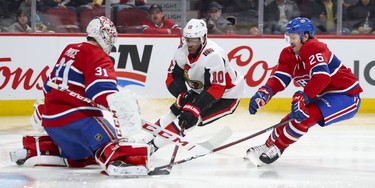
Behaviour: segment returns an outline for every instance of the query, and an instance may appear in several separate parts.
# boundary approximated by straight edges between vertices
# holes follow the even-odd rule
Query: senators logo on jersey
[[[192,80],[189,78],[188,71],[186,70],[184,70],[184,79],[189,86],[190,87],[193,89],[199,89],[203,88],[203,83],[201,81],[197,80]]]

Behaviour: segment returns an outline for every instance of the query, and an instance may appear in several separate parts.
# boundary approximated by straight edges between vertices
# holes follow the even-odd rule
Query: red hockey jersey
[[[180,34],[181,32],[181,28],[174,22],[172,20],[165,17],[163,17],[163,24],[159,27],[157,26],[152,22],[148,19],[144,20],[142,24],[143,29],[143,33],[154,34],[169,34],[167,30],[168,29],[170,29],[172,34],[173,33],[176,34]]]
[[[342,63],[328,48],[326,44],[315,39],[310,39],[302,47],[299,55],[294,53],[291,46],[284,48],[280,54],[278,65],[276,70],[267,81],[266,85],[272,89],[274,95],[278,92],[284,90],[293,79],[295,84],[304,88],[304,91],[311,99],[328,93],[341,93],[351,95],[356,95],[363,91],[359,84],[358,80],[348,67],[345,67]]]
[[[68,88],[73,91],[93,100],[98,103],[108,107],[106,99],[107,95],[118,91],[117,86],[117,80],[113,64],[109,56],[99,47],[87,42],[83,42],[84,43],[71,44],[66,47],[61,54],[50,75],[47,81],[51,81]],[[46,127],[53,127],[62,126],[83,118],[94,116],[102,116],[101,110],[87,103],[52,88],[46,84],[44,85],[45,103],[42,114],[43,114],[42,125]]]

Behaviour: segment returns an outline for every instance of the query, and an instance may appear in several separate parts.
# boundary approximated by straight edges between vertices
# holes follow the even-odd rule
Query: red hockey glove
[[[291,113],[290,114],[290,118],[294,118],[299,122],[300,122],[308,118],[309,118],[309,114],[308,109],[304,106],[309,103],[309,98],[305,93],[301,91],[297,91],[293,96]]]
[[[188,129],[196,125],[198,122],[200,116],[201,110],[196,106],[190,104],[186,104],[182,109],[182,111],[179,117],[179,124],[182,129]]]
[[[249,106],[249,110],[250,114],[254,114],[256,113],[258,108],[260,108],[266,104],[269,100],[273,94],[271,88],[270,88],[266,86],[262,86],[254,95],[251,99],[250,102]]]

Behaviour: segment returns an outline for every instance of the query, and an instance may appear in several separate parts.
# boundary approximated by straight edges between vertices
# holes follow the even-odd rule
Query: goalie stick
[[[243,138],[224,145],[213,149],[210,151],[206,153],[200,154],[183,159],[169,164],[157,167],[156,167],[151,171],[147,174],[152,175],[167,175],[169,174],[167,169],[172,167],[173,166],[190,161],[194,159],[202,157],[222,150],[232,146],[250,139],[267,132],[276,128],[284,124],[291,122],[294,119],[289,119],[282,122],[276,124],[272,126],[262,130]]]
[[[195,144],[195,143],[188,140],[174,133],[159,126],[146,121],[142,119],[142,124],[141,128],[147,132],[151,133],[155,136],[161,137],[178,146],[190,151],[190,150],[199,152],[204,153],[213,149],[218,143],[222,142],[228,138],[231,134],[231,130],[227,127],[223,129],[213,137],[211,139],[204,142]],[[59,85],[48,80],[47,85],[57,90],[65,93],[75,98],[83,101],[95,107],[111,112],[113,116],[116,131],[119,137],[122,137],[120,126],[117,119],[116,115],[108,108],[102,105],[67,88],[62,87]]]

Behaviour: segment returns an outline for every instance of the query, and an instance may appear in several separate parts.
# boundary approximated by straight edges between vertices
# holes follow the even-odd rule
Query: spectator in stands
[[[345,21],[349,22],[350,28],[352,32],[352,34],[367,34],[372,33],[374,28],[375,14],[375,3],[370,0],[360,0],[359,2],[353,5],[348,7],[348,12],[347,17]]]
[[[77,11],[77,15],[79,15],[82,10],[89,9],[100,8],[101,6],[102,1],[92,0],[70,0],[69,2],[65,4],[65,6],[74,7]]]
[[[7,28],[15,22],[16,20],[17,11],[21,2],[21,0],[0,0],[0,31],[7,31]]]
[[[335,32],[336,28],[336,19],[337,5],[336,1],[328,0],[313,0],[310,5],[311,8],[308,17],[310,17],[313,22],[315,25],[315,32],[318,33],[326,33]]]
[[[223,6],[217,2],[216,1],[212,1],[208,6],[208,12],[207,17],[205,20],[207,24],[209,34],[225,34],[233,32],[234,23],[233,23],[222,16],[222,12]]]
[[[29,25],[28,24],[28,20],[29,22],[28,16],[26,12],[22,10],[19,10],[17,14],[17,18],[16,22],[11,25],[7,30],[9,32],[31,32],[31,29]]]
[[[345,9],[346,9],[355,4],[359,2],[359,0],[343,0],[343,5]]]
[[[39,9],[40,11],[45,12],[47,9],[52,8],[67,8],[65,5],[66,4],[70,2],[70,0],[38,0],[39,4]],[[69,7],[69,8],[73,8],[74,7]]]
[[[143,33],[160,34],[169,34],[173,33],[176,34],[180,34],[181,32],[181,28],[173,21],[165,16],[164,14],[161,6],[157,4],[154,4],[150,6],[149,10],[149,14],[148,18],[143,21],[142,25],[143,29]]]
[[[249,34],[252,35],[258,35],[259,34],[259,30],[257,26],[253,25],[251,27],[250,25]]]
[[[31,14],[31,0],[25,0],[22,2],[21,3],[18,9],[19,10],[21,10],[26,13],[27,16],[30,16]]]
[[[290,20],[301,15],[301,13],[298,6],[294,1],[290,0],[276,0],[265,6],[264,13],[264,18],[265,22],[264,33],[267,34],[281,34],[285,33],[285,28],[289,21]]]

